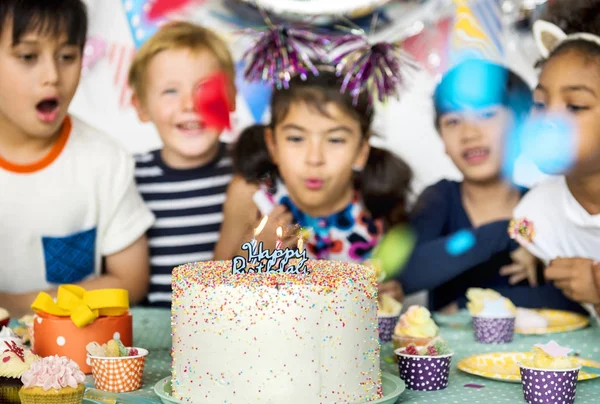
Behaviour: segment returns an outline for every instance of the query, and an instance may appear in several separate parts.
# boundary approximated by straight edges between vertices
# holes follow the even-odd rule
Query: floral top
[[[284,205],[293,215],[294,221],[307,231],[308,238],[305,243],[308,255],[311,259],[324,259],[360,263],[369,258],[373,249],[379,241],[383,233],[383,222],[378,219],[372,219],[362,204],[358,192],[352,202],[341,211],[322,217],[313,217],[304,213],[292,202],[284,185],[281,181],[277,181],[275,191],[264,186],[256,192],[254,199],[263,215],[269,214],[274,207],[278,204]]]

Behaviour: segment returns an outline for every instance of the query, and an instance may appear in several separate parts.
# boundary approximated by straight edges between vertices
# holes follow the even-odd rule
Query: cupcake
[[[467,290],[467,307],[471,315],[476,341],[483,343],[507,343],[512,341],[514,333],[515,323],[516,309],[510,300],[503,297],[498,293],[490,289],[471,288]]]
[[[402,311],[402,304],[394,299],[390,295],[379,295],[378,304],[378,316],[379,336],[380,342],[384,343],[391,341],[393,336],[395,327],[399,320],[401,309]]]
[[[23,374],[37,358],[29,349],[24,346],[21,339],[8,327],[3,327],[0,331],[0,402],[16,403],[20,403],[18,392],[22,385],[20,378]]]
[[[534,353],[531,359],[526,359],[519,363],[525,401],[529,403],[556,403],[571,404],[575,401],[577,382],[580,367],[568,356],[573,350],[558,345],[554,340],[548,343],[535,345],[533,349]]]
[[[400,318],[400,320],[396,326],[392,337],[394,349],[403,348],[409,345],[422,346],[428,345],[438,334],[438,327],[432,319],[429,310],[421,306],[411,306]]]
[[[448,382],[451,360],[453,353],[448,344],[439,338],[435,338],[426,347],[419,347],[411,344],[404,348],[395,349],[394,353],[398,356],[399,376],[403,379],[408,389],[423,391],[432,391],[445,389],[448,385]]]
[[[141,348],[132,348],[126,347],[117,339],[113,339],[102,345],[94,341],[86,346],[88,364],[91,366],[96,388],[106,391],[117,393],[123,393],[138,390],[142,384],[142,379],[145,363],[145,358],[148,354],[148,350]]]
[[[21,378],[23,386],[19,392],[19,396],[23,404],[36,404],[40,403],[49,404],[78,404],[82,403],[85,389],[84,382],[85,376],[76,363],[68,358],[55,355],[39,359],[33,362],[28,370],[24,372]]]
[[[9,321],[10,323],[10,316],[9,312],[5,309],[0,307],[0,328],[3,327],[8,327]]]

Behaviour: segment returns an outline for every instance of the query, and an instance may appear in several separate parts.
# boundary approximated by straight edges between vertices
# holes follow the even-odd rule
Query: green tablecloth
[[[524,402],[521,384],[494,381],[466,374],[456,368],[458,360],[478,353],[508,351],[529,351],[532,345],[546,342],[553,339],[562,345],[569,346],[579,351],[581,357],[600,361],[600,328],[591,326],[582,330],[566,333],[541,336],[527,336],[515,335],[514,341],[510,344],[496,345],[479,344],[474,341],[471,326],[459,327],[441,327],[440,334],[453,348],[455,352],[453,359],[448,389],[435,392],[418,392],[407,390],[401,395],[398,403],[416,403],[420,404],[437,403],[494,403],[515,403]],[[123,394],[123,398],[145,398],[144,402],[161,402],[152,391],[156,382],[170,375],[170,314],[169,310],[144,309],[133,309],[134,327],[134,345],[150,349],[144,376],[144,384],[141,390],[133,393]],[[600,403],[600,378],[578,383],[576,404]],[[393,354],[391,344],[385,344],[382,348],[381,370],[398,375],[397,365],[388,362]],[[480,390],[463,386],[470,383],[484,385]]]

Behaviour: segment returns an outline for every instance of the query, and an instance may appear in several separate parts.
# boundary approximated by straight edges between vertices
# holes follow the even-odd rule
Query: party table
[[[562,345],[571,347],[579,352],[581,357],[600,361],[600,329],[596,326],[572,332],[548,335],[534,336],[516,335],[512,343],[500,345],[491,345],[476,343],[470,325],[456,325],[450,326],[440,326],[440,335],[448,341],[455,353],[452,362],[448,388],[442,391],[430,392],[419,392],[407,390],[400,396],[398,403],[416,403],[420,404],[437,403],[515,403],[524,402],[521,384],[495,381],[467,374],[457,369],[456,364],[460,359],[479,353],[519,351],[529,351],[534,344],[547,342],[552,339]],[[159,399],[153,392],[154,385],[160,380],[170,375],[171,360],[170,355],[170,311],[162,309],[134,308],[132,312],[134,321],[134,345],[146,348],[151,352],[147,358],[142,389],[132,393],[120,394],[117,403],[131,404],[160,403]],[[579,382],[577,389],[576,404],[598,403],[600,395],[600,379]],[[383,371],[398,375],[397,365],[392,361],[393,351],[391,344],[384,344],[382,348],[381,367]],[[470,384],[484,386],[480,388],[464,387]]]

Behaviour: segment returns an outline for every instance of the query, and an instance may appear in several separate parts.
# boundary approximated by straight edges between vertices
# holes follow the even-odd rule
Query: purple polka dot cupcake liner
[[[395,352],[399,359],[398,363],[399,367],[399,376],[405,383],[407,388],[411,390],[424,391],[435,391],[447,388],[452,354],[437,356],[424,356],[408,355],[401,353],[402,349],[397,349]]]
[[[513,340],[515,321],[515,317],[499,318],[493,318],[473,316],[472,320],[474,331],[476,341],[489,344],[497,344],[508,343]]]
[[[393,336],[395,327],[399,319],[399,315],[391,316],[378,316],[379,334],[379,338],[381,343],[390,342]]]
[[[561,370],[550,370],[536,369],[523,366],[520,366],[524,398],[527,403],[534,404],[573,404],[575,400],[579,369]]]

